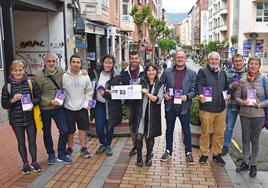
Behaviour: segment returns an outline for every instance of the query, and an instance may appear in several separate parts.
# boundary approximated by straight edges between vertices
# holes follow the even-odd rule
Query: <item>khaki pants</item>
[[[207,156],[209,155],[210,137],[211,130],[213,130],[212,147],[212,152],[213,156],[215,156],[221,153],[222,148],[224,139],[224,130],[225,126],[226,110],[223,111],[218,113],[216,112],[209,112],[200,110],[199,112],[200,116],[201,123],[201,127],[200,146],[200,150],[202,155]]]

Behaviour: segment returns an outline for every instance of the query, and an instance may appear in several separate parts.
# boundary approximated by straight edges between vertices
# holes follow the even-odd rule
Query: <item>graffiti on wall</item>
[[[32,76],[34,76],[38,71],[42,70],[43,66],[44,58],[46,54],[47,53],[36,53],[30,52],[32,53],[16,53],[16,59],[18,59],[22,61],[24,63],[26,72],[27,72],[27,75]]]
[[[55,54],[56,54],[58,58],[58,63],[60,67],[61,65],[61,67],[65,65],[64,62],[63,57],[64,59],[64,42],[62,41],[56,40],[58,39],[53,39],[50,43],[50,51]]]

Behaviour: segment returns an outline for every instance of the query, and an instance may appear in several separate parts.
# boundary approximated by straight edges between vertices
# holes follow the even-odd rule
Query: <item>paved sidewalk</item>
[[[248,178],[248,173],[240,174],[235,172],[235,167],[233,162],[229,156],[225,157],[227,164],[225,168],[218,165],[213,162],[209,161],[207,165],[200,165],[198,161],[200,154],[198,149],[194,148],[193,153],[195,161],[195,165],[189,166],[185,163],[184,148],[181,138],[181,131],[179,126],[175,129],[174,148],[174,154],[169,162],[160,162],[160,158],[164,150],[165,142],[164,134],[156,139],[154,150],[153,166],[140,168],[135,165],[136,156],[129,158],[128,153],[132,147],[130,138],[123,137],[119,138],[114,138],[112,143],[114,155],[108,158],[105,153],[96,156],[95,152],[99,145],[97,138],[89,138],[87,146],[91,152],[91,159],[85,159],[79,155],[80,146],[77,143],[74,148],[74,154],[72,158],[74,162],[71,166],[60,163],[47,167],[46,163],[47,157],[43,144],[41,132],[38,135],[38,154],[42,170],[40,174],[33,173],[27,176],[21,175],[21,162],[16,147],[16,140],[12,131],[8,124],[0,127],[1,136],[0,139],[0,148],[2,148],[0,155],[1,162],[0,175],[0,182],[1,187],[48,187],[81,187],[95,188],[102,187],[106,188],[119,187],[182,187],[205,188],[214,188],[218,187],[222,188],[237,187],[267,187],[267,173],[259,171],[256,179]],[[57,137],[57,130],[53,129],[54,136]]]

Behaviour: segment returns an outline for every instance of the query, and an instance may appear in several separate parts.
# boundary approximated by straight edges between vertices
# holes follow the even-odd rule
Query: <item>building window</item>
[[[268,22],[268,2],[258,2],[257,4],[256,19],[257,22]]]
[[[129,10],[128,5],[128,1],[124,0],[123,3],[123,15],[128,15],[129,13],[129,11],[128,8]]]

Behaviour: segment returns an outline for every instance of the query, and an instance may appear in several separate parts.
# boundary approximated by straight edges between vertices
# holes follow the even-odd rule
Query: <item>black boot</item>
[[[255,165],[251,165],[250,168],[249,176],[253,178],[255,178],[257,174],[257,166]]]
[[[138,167],[142,167],[143,165],[142,153],[142,149],[143,141],[142,140],[138,140],[136,141],[137,155],[137,160],[136,164]]]
[[[143,162],[142,155],[141,153],[137,153],[137,159],[136,166],[141,167],[143,166]]]
[[[146,158],[145,165],[148,167],[152,166],[152,164],[151,153],[147,153]]]
[[[240,166],[236,168],[236,172],[244,171],[249,170],[249,165],[245,162],[243,161]]]

